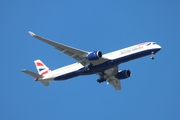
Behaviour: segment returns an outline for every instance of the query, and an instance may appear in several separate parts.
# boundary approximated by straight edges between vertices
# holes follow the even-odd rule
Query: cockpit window
[[[147,46],[151,45],[151,43],[148,43]]]
[[[157,43],[153,43],[153,45],[157,45]]]

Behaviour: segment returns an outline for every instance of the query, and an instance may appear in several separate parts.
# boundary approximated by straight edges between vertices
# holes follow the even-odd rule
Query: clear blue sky
[[[1,56],[0,63],[1,68],[0,83],[0,119],[3,120],[53,120],[106,120],[113,119],[128,120],[180,120],[180,78],[179,74],[180,64],[179,48],[180,40],[180,1],[176,0],[136,0],[117,0],[113,1],[101,0],[63,0],[56,0],[52,1],[46,0],[41,1],[29,0],[2,0],[0,6],[0,38],[1,43],[0,52]],[[131,78],[122,81],[122,90],[117,92],[112,86],[108,86],[104,83],[100,84],[96,82],[98,75],[85,76],[74,78],[67,81],[57,82],[51,83],[49,87],[44,87],[40,82],[34,82],[34,79],[27,75],[19,71],[24,68],[37,72],[33,61],[40,58],[49,68],[54,69],[76,62],[76,61],[63,54],[59,54],[59,51],[48,45],[31,37],[28,33],[29,30],[49,39],[87,51],[100,50],[104,53],[110,52],[116,50],[146,41],[154,41],[162,46],[162,50],[155,56],[155,60],[151,61],[150,56],[126,63],[119,66],[120,69],[130,69],[133,74]]]

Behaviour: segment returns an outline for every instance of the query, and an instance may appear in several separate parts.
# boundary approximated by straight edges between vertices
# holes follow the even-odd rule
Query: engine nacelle
[[[119,71],[116,75],[116,78],[121,79],[125,79],[130,77],[131,75],[131,71],[129,70],[121,70],[123,71]]]
[[[102,52],[100,51],[95,51],[91,52],[91,53],[87,55],[88,60],[96,60],[101,58],[102,56]]]

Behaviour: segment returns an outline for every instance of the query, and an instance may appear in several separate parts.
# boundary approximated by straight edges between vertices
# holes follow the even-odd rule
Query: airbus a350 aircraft
[[[40,60],[36,60],[34,61],[39,74],[24,69],[21,71],[35,78],[35,81],[39,81],[43,83],[45,86],[49,86],[49,81],[58,81],[65,80],[82,75],[86,75],[95,74],[99,75],[99,79],[96,81],[100,83],[107,81],[107,83],[113,85],[116,90],[121,90],[121,87],[120,80],[125,79],[131,76],[131,71],[129,70],[118,70],[118,65],[135,59],[149,55],[151,55],[151,59],[154,59],[154,55],[161,49],[161,46],[154,42],[147,42],[139,44],[119,50],[109,53],[103,55],[101,51],[95,51],[89,52],[78,49],[59,43],[55,42],[39,36],[33,33],[34,32],[29,32],[30,35],[54,47],[62,53],[64,53],[73,58],[78,62],[61,68],[56,69],[52,71],[42,62]]]

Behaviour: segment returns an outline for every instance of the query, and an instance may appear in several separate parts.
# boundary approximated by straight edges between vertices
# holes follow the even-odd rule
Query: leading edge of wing
[[[72,50],[73,52],[73,50],[78,52],[79,54],[83,55],[87,55],[88,53],[89,52],[85,51],[72,47],[59,43],[53,41],[42,37],[37,35],[31,31],[29,31],[29,34],[37,39],[38,39],[48,44],[53,46],[57,49],[63,52],[70,50],[71,51]]]
[[[56,49],[69,56],[72,58],[75,58],[73,59],[77,60],[77,62],[82,64],[84,66],[88,65],[90,62],[93,66],[94,65],[100,64],[107,61],[108,60],[107,58],[103,58],[102,56],[102,58],[97,60],[91,61],[87,59],[87,56],[90,52],[85,51],[75,48],[59,43],[53,41],[39,36],[34,33],[30,31],[29,30],[29,34],[35,38],[48,44],[55,47]]]

